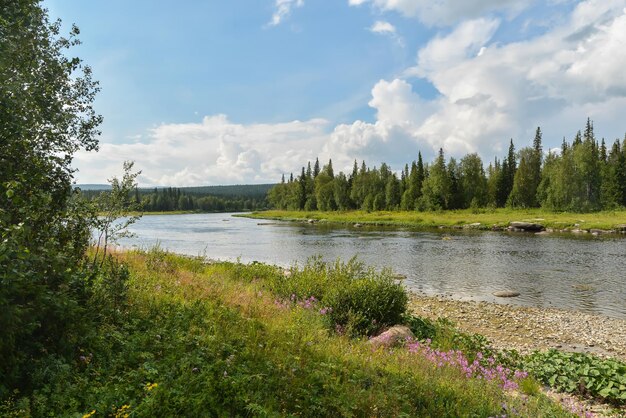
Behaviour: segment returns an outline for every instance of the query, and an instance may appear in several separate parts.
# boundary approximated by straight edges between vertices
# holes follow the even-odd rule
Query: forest
[[[135,188],[130,197],[143,211],[152,212],[187,211],[192,212],[226,212],[263,210],[268,208],[267,193],[275,184],[260,184],[255,185],[207,186],[203,187],[163,188]],[[87,185],[80,193],[89,200],[94,200],[103,193],[108,193],[107,189],[89,189]]]
[[[511,138],[507,155],[500,159],[496,158],[486,167],[477,153],[467,154],[458,161],[454,158],[446,159],[442,148],[432,163],[424,163],[420,151],[417,160],[405,165],[398,176],[386,163],[370,169],[363,160],[360,167],[355,160],[352,172],[335,174],[331,160],[321,168],[317,158],[312,169],[310,161],[297,178],[292,175],[269,191],[268,198],[271,206],[283,210],[313,210],[330,211],[363,210],[367,211],[390,210],[416,211],[494,208],[540,208],[551,211],[589,212],[622,208],[626,205],[626,138],[621,142],[617,138],[609,149],[603,137],[599,142],[595,137],[593,122],[588,118],[584,128],[569,142],[564,138],[560,150],[544,152],[542,145],[542,132],[538,126],[532,145],[517,151]]]

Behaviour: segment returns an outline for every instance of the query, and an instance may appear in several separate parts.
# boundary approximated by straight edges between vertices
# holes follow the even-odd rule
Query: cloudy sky
[[[176,186],[276,182],[284,172],[297,174],[307,160],[332,158],[336,170],[351,167],[354,158],[375,166],[386,161],[396,170],[416,158],[418,150],[430,161],[441,146],[449,157],[477,151],[485,161],[504,154],[511,137],[518,148],[530,144],[537,125],[544,130],[544,147],[558,147],[565,136],[569,141],[591,116],[598,136],[610,142],[626,133],[626,0],[548,1],[490,0],[189,0],[182,2],[44,0],[52,17],[80,26],[83,44],[74,51],[93,69],[102,89],[94,106],[105,118],[99,153],[80,153],[75,160],[78,183],[100,183],[120,172],[123,160],[134,160],[141,171],[140,185]]]

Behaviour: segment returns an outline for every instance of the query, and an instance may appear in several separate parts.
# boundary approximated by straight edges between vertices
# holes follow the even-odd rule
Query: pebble
[[[454,300],[448,297],[434,297],[412,294],[410,308],[418,315],[435,319],[441,317],[449,318],[460,330],[483,335],[489,339],[495,348],[508,349],[515,349],[523,353],[552,348],[556,348],[566,351],[586,351],[602,357],[611,357],[626,362],[626,320],[575,311],[553,308],[524,307],[484,302]]]

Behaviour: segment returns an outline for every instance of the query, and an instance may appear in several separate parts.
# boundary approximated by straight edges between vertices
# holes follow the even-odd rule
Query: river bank
[[[469,210],[442,211],[436,212],[394,211],[369,212],[359,211],[335,212],[305,211],[284,211],[274,210],[237,215],[257,219],[265,219],[291,221],[322,222],[360,227],[368,225],[377,226],[392,226],[418,228],[462,229],[497,230],[505,230],[509,228],[512,222],[522,222],[540,226],[532,232],[544,231],[542,233],[558,232],[567,233],[615,234],[623,237],[626,233],[626,211],[608,211],[582,214],[578,213],[555,213],[543,211],[539,209],[515,210],[501,208],[497,209],[475,211]]]
[[[536,350],[557,349],[561,351],[589,353],[603,357],[610,357],[626,362],[626,320],[561,309],[549,308],[525,307],[484,302],[454,300],[449,298],[411,293],[410,308],[415,314],[433,319],[446,318],[453,322],[460,330],[470,333],[476,333],[486,336],[491,342],[494,349],[513,349],[525,354]]]

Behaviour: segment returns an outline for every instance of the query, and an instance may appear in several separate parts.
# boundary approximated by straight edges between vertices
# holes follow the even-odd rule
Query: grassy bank
[[[382,324],[396,319],[388,312],[400,313],[406,301],[398,299],[397,286],[383,273],[364,270],[355,263],[326,266],[315,260],[301,271],[292,270],[288,281],[278,268],[257,264],[213,263],[167,254],[157,249],[146,253],[119,253],[101,280],[93,302],[94,314],[101,316],[100,326],[76,350],[75,359],[69,363],[51,357],[39,366],[33,393],[22,397],[18,392],[12,399],[0,405],[0,416],[117,416],[402,416],[473,417],[502,416],[563,417],[572,416],[538,392],[536,383],[522,376],[499,379],[506,373],[472,351],[478,340],[447,332],[445,326],[403,317],[416,332],[431,335],[436,341],[392,349],[375,349],[362,338],[353,337],[376,331],[377,317]],[[387,307],[373,313],[368,303],[380,304],[387,299]],[[467,348],[466,354],[447,350],[455,345]],[[337,281],[341,286],[319,286]]]
[[[581,229],[604,229],[609,230],[620,224],[626,224],[626,211],[609,211],[583,214],[579,213],[555,213],[543,211],[539,209],[520,210],[500,209],[474,211],[464,210],[429,212],[402,211],[396,212],[368,212],[360,211],[334,212],[280,211],[276,210],[250,213],[243,216],[261,219],[290,220],[303,220],[310,219],[341,224],[352,224],[357,223],[364,224],[427,228],[444,226],[449,228],[480,223],[480,228],[503,227],[508,226],[511,221],[520,221],[537,222],[548,228],[560,229],[571,229],[579,227]]]

